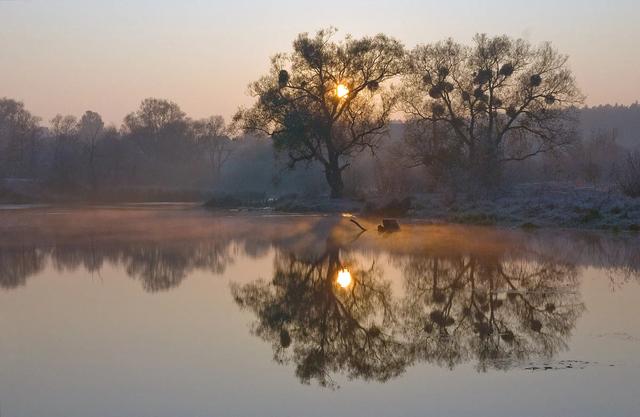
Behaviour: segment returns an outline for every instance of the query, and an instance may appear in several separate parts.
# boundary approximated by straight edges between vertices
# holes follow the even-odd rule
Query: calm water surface
[[[224,215],[176,205],[152,208],[142,206],[80,209],[34,208],[0,211],[0,415],[4,417],[212,416],[640,416],[640,238],[636,235],[566,231],[531,231],[406,223],[398,234],[378,235],[373,223],[363,222],[371,231],[362,233],[344,217]],[[344,288],[336,282],[339,271],[347,271],[352,281]]]

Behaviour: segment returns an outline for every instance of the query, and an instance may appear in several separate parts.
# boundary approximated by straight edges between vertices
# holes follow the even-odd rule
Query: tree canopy
[[[583,98],[577,87],[572,73],[567,64],[568,56],[558,53],[548,42],[536,47],[521,39],[514,39],[507,36],[490,37],[479,33],[471,46],[460,44],[450,39],[431,44],[417,46],[410,52],[409,67],[404,77],[403,108],[410,124],[408,139],[417,151],[412,155],[415,162],[437,168],[461,167],[473,175],[479,175],[486,182],[496,182],[502,162],[522,160],[567,144],[574,140],[575,119],[569,109],[581,103]]]
[[[276,149],[287,154],[291,166],[302,161],[316,161],[322,164],[332,197],[341,197],[344,189],[342,173],[350,164],[350,158],[365,149],[373,149],[381,136],[385,134],[390,115],[396,102],[393,90],[384,83],[402,73],[404,49],[400,42],[383,34],[356,39],[349,36],[338,42],[331,40],[335,30],[318,31],[313,37],[303,32],[293,43],[293,52],[274,55],[269,73],[250,85],[250,93],[258,99],[251,108],[239,110],[234,119],[245,132],[260,132],[272,137]]]

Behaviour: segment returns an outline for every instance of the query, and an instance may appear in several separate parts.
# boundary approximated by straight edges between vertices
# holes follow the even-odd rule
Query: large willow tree
[[[402,73],[404,49],[398,41],[381,34],[357,39],[348,36],[343,41],[335,42],[331,38],[335,30],[321,30],[312,37],[305,33],[299,35],[293,43],[293,52],[275,55],[272,59],[269,73],[250,85],[250,93],[258,99],[251,108],[238,110],[235,120],[245,132],[260,132],[272,137],[276,150],[287,154],[291,168],[298,162],[316,161],[322,164],[333,198],[342,197],[344,188],[342,174],[354,155],[366,149],[374,149],[378,141],[386,132],[390,114],[395,104],[395,97],[390,87],[384,82]]]
[[[403,103],[409,124],[407,137],[414,162],[425,165],[441,173],[456,167],[490,185],[498,181],[503,163],[527,158],[566,145],[572,141],[575,122],[570,109],[581,102],[582,98],[567,63],[568,57],[559,53],[548,43],[535,47],[521,39],[513,39],[506,36],[492,37],[477,34],[472,45],[468,46],[449,40],[426,45],[420,45],[411,51],[409,68],[405,77]]]

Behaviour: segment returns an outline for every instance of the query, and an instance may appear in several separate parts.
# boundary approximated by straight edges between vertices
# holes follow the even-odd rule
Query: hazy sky
[[[362,35],[383,32],[398,38],[408,47],[448,37],[467,42],[478,32],[523,37],[535,43],[549,39],[562,52],[571,55],[570,64],[589,104],[619,103],[628,104],[640,99],[640,0],[581,1],[575,0],[501,1],[403,0],[381,1],[316,1],[182,0],[104,0],[0,0],[0,95],[22,100],[31,111],[47,120],[57,113],[79,114],[88,109],[98,111],[105,119],[118,125],[125,114],[135,108],[143,97],[159,97],[174,100],[193,118],[219,113],[228,118],[240,104],[248,104],[247,85],[266,71],[271,54],[289,50],[296,34],[329,26],[337,27],[340,34]]]

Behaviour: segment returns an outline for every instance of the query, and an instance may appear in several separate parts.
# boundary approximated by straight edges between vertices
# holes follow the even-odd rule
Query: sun
[[[349,89],[343,84],[338,84],[337,88],[336,89],[336,94],[338,98],[343,98],[349,94]]]
[[[340,287],[344,288],[348,287],[351,283],[352,281],[352,277],[350,272],[345,268],[345,269],[340,270],[338,273],[337,279],[336,281]]]

